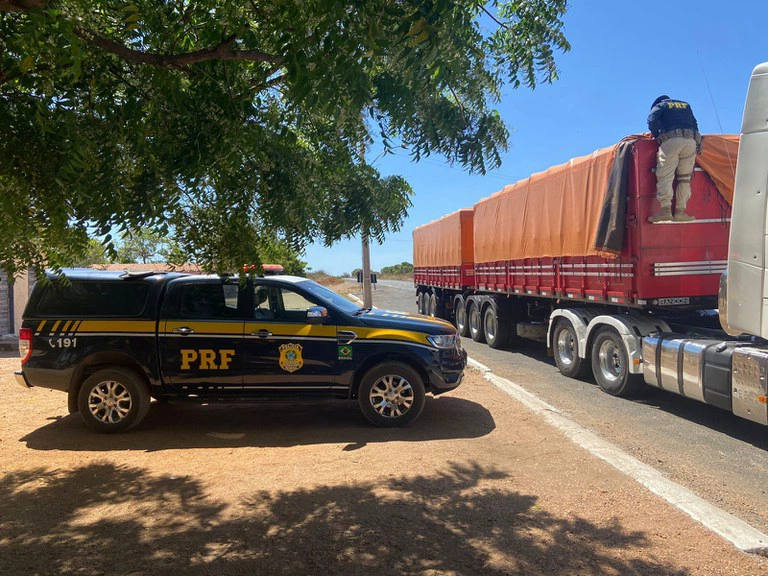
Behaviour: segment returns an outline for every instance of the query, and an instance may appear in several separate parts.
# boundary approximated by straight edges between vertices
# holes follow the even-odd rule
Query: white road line
[[[496,375],[486,366],[470,358],[468,362],[469,366],[481,372],[484,378],[520,402],[533,412],[542,416],[549,423],[561,431],[573,442],[632,478],[653,492],[678,508],[709,529],[727,540],[744,552],[768,556],[768,535],[757,530],[745,522],[711,504],[684,487],[664,477],[660,472],[636,459],[609,442],[571,420],[556,408],[548,404],[519,385]]]
[[[362,299],[351,293],[348,293],[347,296],[357,303],[361,305],[361,306],[364,304]]]

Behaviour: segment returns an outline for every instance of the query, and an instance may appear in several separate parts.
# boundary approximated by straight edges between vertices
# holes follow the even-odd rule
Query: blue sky
[[[565,33],[572,50],[558,57],[559,81],[530,90],[506,88],[498,109],[511,130],[510,147],[499,169],[484,176],[473,176],[435,156],[414,164],[404,152],[381,159],[375,165],[383,175],[400,174],[414,187],[413,204],[401,231],[388,237],[383,245],[371,244],[372,269],[412,260],[412,229],[458,209],[471,207],[474,203],[507,185],[551,166],[615,143],[626,135],[647,131],[646,119],[651,103],[661,93],[690,102],[703,133],[738,133],[749,76],[754,66],[768,59],[768,1],[764,0],[676,0],[657,2],[617,0],[574,0],[565,18]],[[311,245],[304,256],[312,270],[340,274],[361,266],[361,251],[359,238],[326,247]]]

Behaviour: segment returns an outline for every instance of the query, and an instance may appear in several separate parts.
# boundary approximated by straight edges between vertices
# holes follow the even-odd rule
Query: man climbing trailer
[[[672,220],[679,221],[689,221],[695,218],[685,211],[691,192],[690,184],[696,156],[701,150],[701,137],[696,119],[689,103],[679,100],[674,100],[664,94],[653,102],[648,120],[648,126],[652,135],[659,143],[656,168],[657,188],[657,198],[661,207],[657,213],[649,217],[649,222],[653,223]],[[673,192],[673,181],[676,177],[677,183],[674,193],[675,211],[673,216],[672,210]]]
[[[631,396],[647,384],[729,410],[737,415],[768,426],[768,391],[765,376],[768,360],[768,306],[764,308],[766,201],[768,142],[768,62],[754,69],[740,136],[706,136],[691,179],[692,193],[686,209],[695,219],[648,221],[657,207],[655,169],[658,141],[639,135],[513,184],[472,206],[414,230],[414,258],[417,301],[421,312],[453,320],[461,333],[496,348],[508,346],[520,337],[545,341],[553,354],[558,368],[565,376],[578,377],[591,372],[601,389],[615,396]],[[722,327],[716,314],[719,294]],[[744,335],[731,337],[725,331]]]

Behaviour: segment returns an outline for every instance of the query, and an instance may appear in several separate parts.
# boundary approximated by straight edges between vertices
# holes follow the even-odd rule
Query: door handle
[[[176,334],[184,335],[184,336],[195,333],[194,332],[194,330],[188,327],[180,327],[172,329],[174,330],[171,331]]]
[[[270,337],[274,334],[264,329],[262,329],[255,332],[251,332],[250,335],[253,336],[257,336],[261,338],[265,338]]]
[[[338,331],[337,336],[338,343],[344,345],[349,344],[354,341],[357,337],[356,333],[352,331],[347,331],[341,330],[343,331]]]

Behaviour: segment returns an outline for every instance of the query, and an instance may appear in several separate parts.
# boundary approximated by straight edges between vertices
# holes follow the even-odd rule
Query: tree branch
[[[282,57],[255,50],[234,50],[229,48],[236,39],[235,35],[230,36],[214,47],[181,54],[163,54],[143,52],[128,47],[115,41],[101,36],[91,31],[75,28],[75,34],[83,40],[117,56],[128,62],[151,65],[164,68],[183,67],[202,62],[217,60],[234,60],[260,62],[279,64],[283,61]]]
[[[46,0],[0,0],[0,12],[24,12],[36,9],[44,8],[46,4]]]
[[[259,91],[267,89],[275,86],[283,82],[286,78],[288,74],[282,74],[269,80],[263,81],[255,81],[251,84],[252,88],[253,88]]]
[[[485,8],[485,6],[480,3],[478,3],[478,5],[482,10],[487,15],[500,26],[505,29],[510,30],[509,26],[499,20],[489,11]]]

